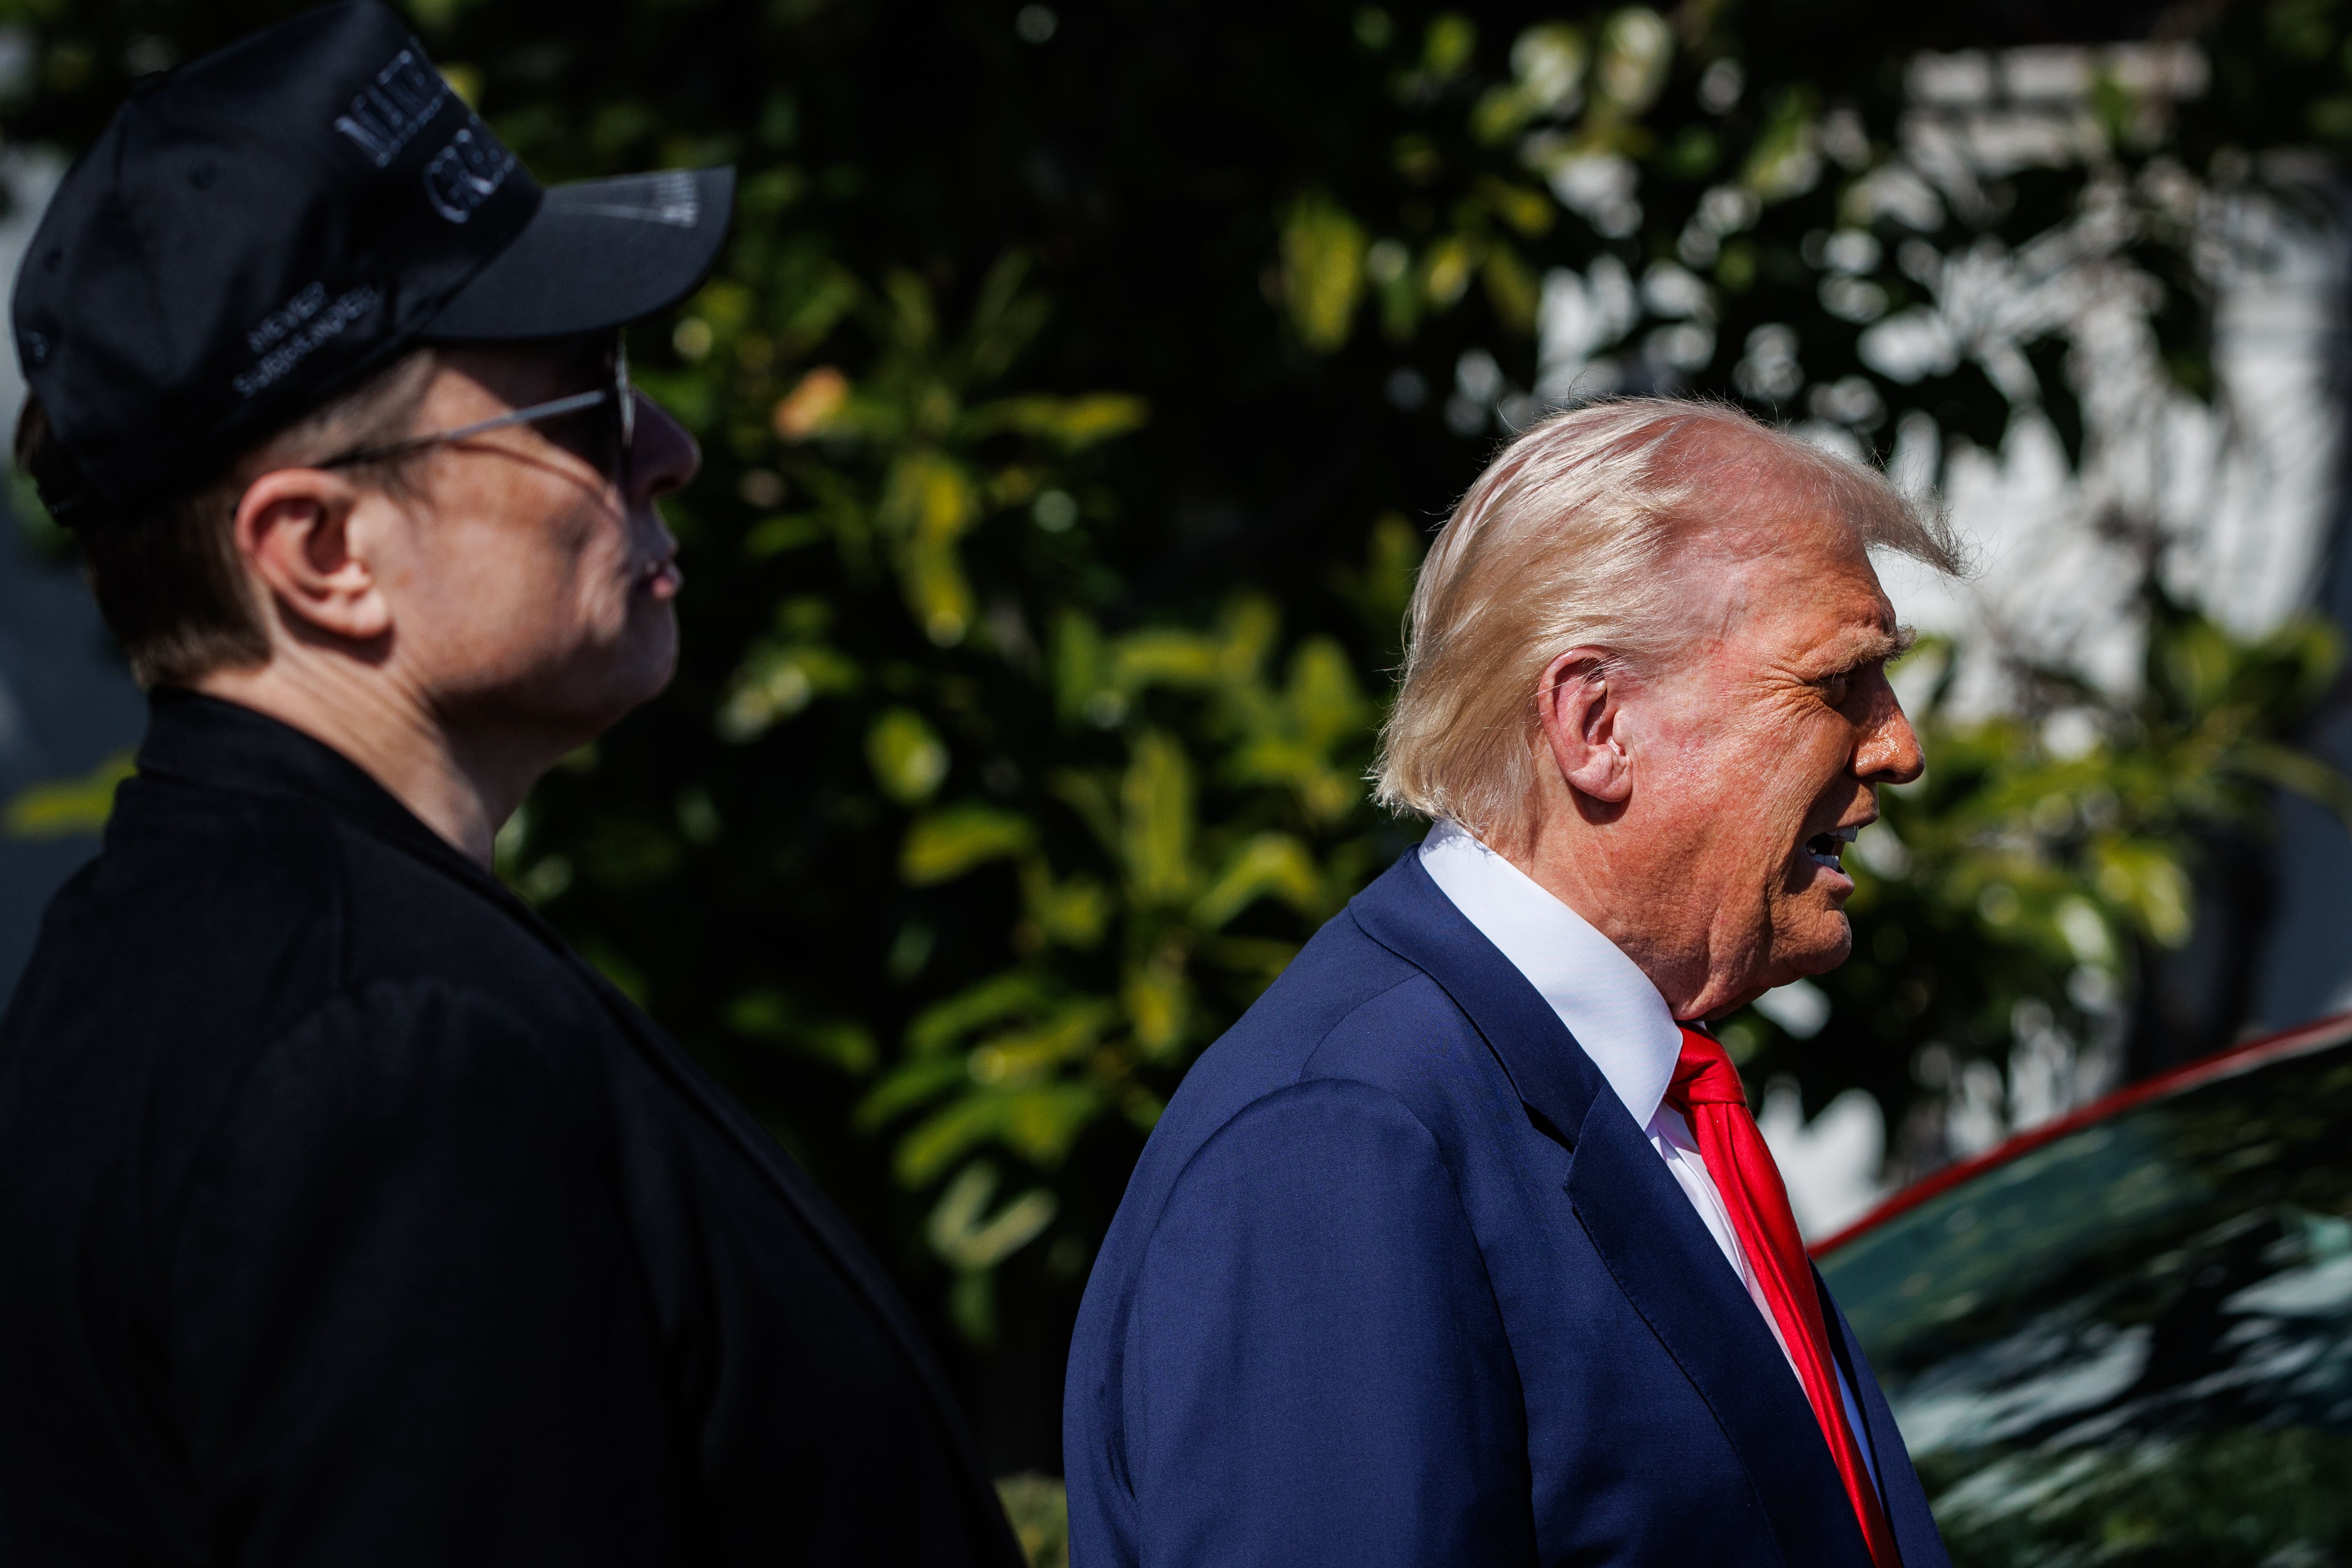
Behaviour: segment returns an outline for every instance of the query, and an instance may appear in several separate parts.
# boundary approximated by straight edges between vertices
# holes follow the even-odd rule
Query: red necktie
[[[1678,1066],[1664,1100],[1689,1121],[1697,1148],[1781,1334],[1861,1526],[1874,1568],[1899,1568],[1900,1558],[1840,1394],[1815,1280],[1777,1166],[1748,1110],[1743,1084],[1721,1043],[1685,1027]]]

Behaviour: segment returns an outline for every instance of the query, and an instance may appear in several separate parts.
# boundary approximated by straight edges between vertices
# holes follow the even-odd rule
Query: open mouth
[[[1854,841],[1860,832],[1860,826],[1832,829],[1814,836],[1804,842],[1804,847],[1807,854],[1815,863],[1832,870],[1843,870],[1841,857],[1845,847]]]

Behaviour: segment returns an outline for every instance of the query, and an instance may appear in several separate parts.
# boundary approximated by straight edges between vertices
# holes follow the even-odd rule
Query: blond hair
[[[1453,819],[1486,837],[1526,829],[1544,742],[1536,704],[1538,679],[1557,656],[1581,646],[1601,648],[1614,663],[1657,668],[1672,659],[1689,590],[1665,569],[1678,544],[1696,533],[1744,520],[1749,494],[1769,481],[1848,523],[1865,546],[1894,550],[1948,574],[1960,570],[1959,551],[1943,518],[1909,503],[1876,469],[1838,456],[1721,403],[1648,397],[1592,403],[1536,424],[1498,454],[1457,506],[1423,562],[1407,615],[1405,667],[1373,771],[1376,800],[1394,812]]]

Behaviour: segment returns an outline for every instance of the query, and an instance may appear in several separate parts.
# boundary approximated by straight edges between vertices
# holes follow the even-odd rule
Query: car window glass
[[[2056,1563],[2332,1563],[2352,1560],[2352,1046],[2286,1059],[2129,1110],[1999,1167],[1879,1226],[1822,1260],[1823,1272],[1879,1373],[1958,1568]]]

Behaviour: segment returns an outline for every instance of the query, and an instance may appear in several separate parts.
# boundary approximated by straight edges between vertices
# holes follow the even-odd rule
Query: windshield
[[[1885,1385],[1958,1568],[2247,1563],[2285,1568],[2352,1562],[2352,1046],[2334,1045],[2133,1109],[1999,1167],[1867,1232],[1821,1263]]]

